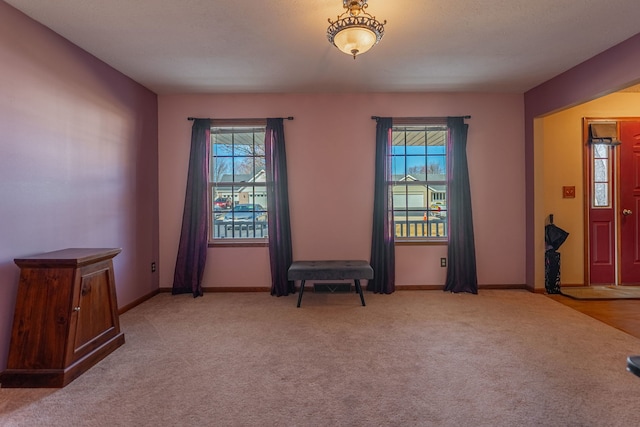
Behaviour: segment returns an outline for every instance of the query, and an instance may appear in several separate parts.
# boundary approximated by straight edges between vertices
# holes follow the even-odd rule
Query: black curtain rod
[[[412,117],[409,119],[445,119],[448,117]],[[465,115],[467,116],[450,116],[453,117],[460,117],[464,119],[469,119],[472,117],[469,115]],[[377,120],[382,117],[378,116],[371,116],[371,119],[376,120]]]
[[[255,121],[266,120],[266,118],[252,118],[232,119],[217,119],[207,118],[204,120],[236,120],[251,121]],[[187,120],[192,121],[198,119],[202,119],[200,118],[192,117],[188,117]],[[294,120],[294,116],[288,116],[290,117],[283,118],[281,119],[288,120]]]

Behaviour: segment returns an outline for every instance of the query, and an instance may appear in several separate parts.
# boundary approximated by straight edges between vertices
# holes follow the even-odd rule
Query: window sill
[[[395,246],[447,246],[449,242],[445,239],[441,240],[428,240],[430,241],[422,240],[407,240],[395,239]]]
[[[234,240],[230,239],[228,240],[208,242],[208,248],[219,247],[268,247],[268,240],[249,240],[251,239],[243,240]]]

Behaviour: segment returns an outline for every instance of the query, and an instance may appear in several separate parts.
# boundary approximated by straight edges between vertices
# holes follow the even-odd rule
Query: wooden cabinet
[[[124,343],[124,335],[120,329],[112,260],[122,249],[71,248],[13,260],[21,269],[7,367],[0,377],[0,387],[63,387]]]

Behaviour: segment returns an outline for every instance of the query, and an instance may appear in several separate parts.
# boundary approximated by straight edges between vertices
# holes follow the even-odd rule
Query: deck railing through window
[[[268,237],[268,225],[267,221],[256,221],[255,223],[251,222],[243,223],[219,222],[214,222],[214,238],[224,239],[227,238],[264,238]],[[395,221],[395,234],[397,238],[410,237],[440,237],[445,238],[447,235],[447,224],[445,220],[439,221],[407,220],[409,221]]]
[[[214,228],[214,238],[219,239],[230,238],[264,238],[268,237],[268,225],[267,221],[261,221],[236,223],[215,221],[213,226]]]
[[[426,221],[422,220],[407,220],[405,221],[395,221],[395,235],[397,238],[410,237],[441,237],[443,238],[447,236],[447,224],[446,220],[430,220]]]

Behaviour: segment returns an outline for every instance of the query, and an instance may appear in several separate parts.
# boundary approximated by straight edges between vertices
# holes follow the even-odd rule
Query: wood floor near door
[[[548,294],[547,296],[556,301],[623,331],[637,338],[640,338],[640,300],[578,300],[559,294]]]

